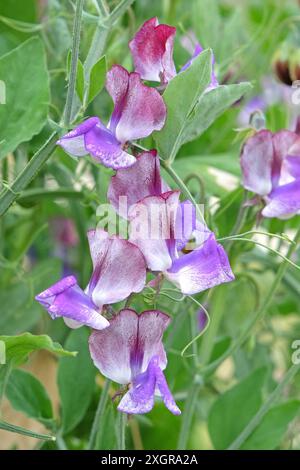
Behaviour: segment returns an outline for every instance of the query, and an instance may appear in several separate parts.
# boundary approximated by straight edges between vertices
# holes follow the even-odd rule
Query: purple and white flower
[[[110,324],[101,314],[103,306],[125,300],[132,292],[139,293],[145,285],[146,277],[146,269],[144,257],[138,248],[128,241],[110,235],[101,229],[88,231],[88,237],[93,265],[93,272],[87,288],[83,291],[79,286],[74,276],[65,277],[49,288],[36,296],[36,300],[46,309],[52,318],[63,317],[68,325],[73,328],[84,325],[97,329],[104,329]]]
[[[138,73],[130,73],[120,65],[115,65],[107,74],[106,88],[113,100],[115,106],[109,122],[106,127],[98,117],[91,117],[61,138],[58,143],[68,153],[79,158],[89,154],[99,162],[106,166],[114,169],[127,168],[135,163],[136,158],[127,152],[126,147],[127,142],[149,136],[155,130],[159,130],[164,126],[166,115],[166,108],[162,97],[156,89],[148,87],[142,83]]]
[[[266,204],[262,212],[263,217],[269,217],[288,218],[300,212],[300,138],[297,134],[287,130],[282,130],[273,134],[270,130],[261,130],[247,140],[242,150],[241,157],[241,165],[243,176],[243,184],[246,189],[255,193],[261,197]]]
[[[112,319],[109,327],[104,331],[94,331],[91,335],[89,341],[90,353],[95,365],[104,376],[120,384],[131,386],[118,405],[119,411],[129,414],[141,414],[149,412],[153,408],[155,395],[161,396],[165,405],[173,414],[178,415],[180,411],[176,404],[168,387],[163,371],[166,367],[167,360],[162,341],[163,334],[170,321],[169,316],[159,311],[145,311],[138,315],[134,310],[126,309],[121,311]]]

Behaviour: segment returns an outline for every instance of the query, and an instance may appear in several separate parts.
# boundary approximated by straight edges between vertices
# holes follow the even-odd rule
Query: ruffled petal
[[[93,265],[94,270],[88,286],[87,291],[94,303],[98,306],[115,303],[124,300],[133,292],[137,293],[141,291],[145,285],[146,279],[146,269],[145,260],[141,252],[138,247],[128,241],[115,236],[109,237],[107,233],[101,229],[88,231],[88,237]]]
[[[173,261],[172,267],[164,272],[165,277],[176,285],[180,289],[183,294],[191,295],[205,290],[214,286],[234,280],[234,276],[231,269],[226,252],[221,245],[216,242],[214,234],[212,232],[206,242],[199,248]]]
[[[148,136],[155,130],[159,130],[163,127],[166,117],[166,108],[162,97],[156,89],[148,87],[142,83],[138,73],[128,73],[124,68],[119,65],[115,65],[107,74],[107,78],[106,87],[114,102],[115,106],[109,125],[109,128],[119,142],[123,144],[128,141],[143,138]]]
[[[273,154],[273,148],[272,133],[267,130],[261,130],[247,140],[242,150],[241,159],[241,165],[243,176],[243,186],[247,189],[263,196],[269,194],[272,189],[272,176]]]
[[[163,333],[169,322],[169,317],[165,314],[159,311],[146,311],[139,315],[133,310],[129,309],[121,310],[112,320],[105,336],[99,331],[93,332],[89,341],[91,356],[96,366],[103,375],[120,384],[127,384],[131,382],[133,378],[146,370],[153,355],[158,356],[158,362],[161,368],[165,368],[167,362],[165,352],[163,348],[162,341]]]
[[[270,217],[287,218],[291,217],[296,214],[300,211],[300,179],[299,179],[292,182],[282,186],[277,187],[269,196],[268,201],[269,201],[263,210],[261,214],[265,217]]]
[[[154,271],[163,271],[171,267],[173,258],[176,250],[175,229],[175,224],[179,200],[179,191],[171,191],[158,196],[154,196],[146,197],[140,202],[131,207],[129,214],[130,228],[130,238],[140,249],[145,257],[148,268]]]
[[[156,150],[151,150],[153,151],[143,153],[138,156],[135,164],[128,169],[124,170],[118,170],[115,175],[111,178],[111,182],[108,191],[108,199],[120,215],[127,218],[130,207],[148,196],[160,195],[162,192],[162,183],[160,173],[160,165]]]
[[[173,59],[173,43],[176,32],[176,28],[163,24],[159,25],[157,18],[152,18],[144,23],[140,29],[129,43],[129,46],[132,54],[136,72],[140,74],[142,79],[152,81],[156,81],[166,83],[176,75],[176,71]]]
[[[132,388],[124,395],[118,407],[119,411],[129,414],[143,414],[151,411],[154,405],[154,397],[156,389],[160,392],[165,405],[173,414],[178,415],[181,413],[175,402],[169,389],[164,375],[159,366],[159,360],[157,356],[154,356],[150,361],[147,369],[144,373],[140,374],[134,379]]]
[[[76,323],[68,322],[68,325],[72,325],[72,327],[80,325],[85,325],[101,330],[109,326],[109,322],[98,312],[96,307],[91,300],[82,290],[78,285],[75,276],[69,276],[62,279],[52,286],[35,297],[38,302],[45,308],[53,319],[60,317],[64,317],[69,320],[73,321]]]

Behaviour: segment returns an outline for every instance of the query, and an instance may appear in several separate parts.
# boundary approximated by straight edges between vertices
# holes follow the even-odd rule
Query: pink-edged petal
[[[234,280],[234,276],[231,269],[226,252],[221,245],[216,242],[214,234],[212,232],[206,242],[199,248],[173,261],[172,267],[164,273],[166,278],[177,286],[183,294],[191,295],[205,290],[214,286]]]
[[[156,89],[148,87],[142,83],[138,73],[128,73],[124,68],[119,65],[115,65],[107,74],[107,78],[106,87],[114,102],[115,106],[109,126],[110,129],[120,143],[147,137],[155,130],[160,130],[164,125],[166,117],[166,107],[162,97]]]
[[[151,411],[154,405],[154,397],[156,389],[158,390],[163,400],[165,405],[173,414],[178,415],[181,413],[175,402],[169,389],[164,375],[159,366],[159,360],[157,356],[154,356],[150,361],[147,369],[144,373],[140,374],[134,379],[132,388],[123,397],[118,407],[119,411],[129,414],[143,414]]]
[[[176,248],[175,231],[175,224],[179,201],[179,191],[171,191],[158,196],[150,196],[143,199],[143,200],[131,207],[129,214],[130,228],[130,238],[140,249],[145,257],[148,268],[154,271],[163,271],[171,267]]]
[[[127,168],[134,164],[136,160],[134,156],[124,151],[112,132],[108,129],[100,122],[86,133],[84,139],[86,150],[99,162],[106,166],[117,170],[121,168]]]
[[[99,123],[99,119],[96,117],[91,117],[82,123],[74,129],[65,135],[57,141],[57,144],[61,146],[66,152],[73,156],[81,157],[86,155],[89,153],[85,146],[84,138],[85,134],[91,130],[95,126]]]
[[[52,318],[63,317],[76,323],[69,322],[68,325],[72,325],[71,327],[82,325],[86,325],[99,330],[109,327],[109,322],[97,311],[97,307],[78,285],[75,276],[69,276],[62,279],[52,286],[35,297],[38,302],[46,309]]]
[[[158,18],[152,18],[144,23],[129,44],[130,49],[132,54],[136,72],[140,74],[142,79],[152,81],[156,81],[165,83],[172,79],[177,74],[173,60],[173,43],[176,32],[176,28],[164,24],[158,25]]]
[[[145,260],[141,252],[138,247],[128,241],[115,236],[108,237],[102,229],[87,232],[90,245],[91,255],[93,260],[94,268],[93,272],[87,291],[91,297],[94,303],[98,306],[115,303],[125,299],[133,292],[137,293],[141,291],[145,285],[146,279],[146,271]]]
[[[263,196],[268,194],[272,189],[272,176],[273,154],[273,150],[272,133],[267,130],[261,130],[253,136],[249,138],[243,147],[241,155],[241,165],[243,176],[243,186],[247,189]]]
[[[96,366],[102,374],[114,381],[121,384],[127,384],[131,382],[133,378],[146,370],[153,355],[157,356],[160,367],[163,368],[166,366],[166,357],[162,342],[163,333],[169,322],[169,317],[165,314],[159,311],[146,311],[139,315],[133,310],[129,309],[123,309],[112,319],[106,335],[99,334],[99,331],[92,333],[89,341],[91,356]]]
[[[107,329],[107,334],[103,335],[101,331],[95,331],[90,335],[89,344],[90,354],[95,365],[104,376],[120,384],[126,384],[130,383],[132,379],[131,366],[131,356],[136,346],[137,340],[138,320],[138,316],[135,311],[127,309],[122,311],[111,320],[110,325]]]
[[[288,218],[300,212],[300,179],[299,179],[292,182],[282,186],[277,187],[269,196],[268,201],[269,201],[263,210],[261,214],[265,217],[269,217]]]
[[[126,218],[130,207],[148,196],[160,195],[162,192],[162,183],[160,173],[160,165],[156,150],[151,150],[153,151],[143,153],[138,156],[135,164],[128,169],[124,170],[118,170],[115,175],[111,178],[111,182],[108,191],[108,199],[118,212],[121,215]]]

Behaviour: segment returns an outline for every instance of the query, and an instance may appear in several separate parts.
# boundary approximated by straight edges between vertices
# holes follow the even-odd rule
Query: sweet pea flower
[[[170,320],[169,316],[159,311],[145,311],[138,315],[133,309],[126,309],[121,311],[112,319],[109,327],[104,331],[94,331],[91,335],[89,341],[90,353],[95,365],[103,375],[113,381],[123,385],[129,385],[129,389],[118,405],[118,410],[128,414],[141,414],[149,412],[153,408],[155,395],[160,395],[166,407],[175,415],[179,415],[180,411],[175,402],[168,387],[163,371],[167,364],[166,354],[162,342],[162,336]]]
[[[268,130],[261,130],[247,140],[242,150],[241,157],[241,165],[243,176],[243,185],[246,189],[255,193],[261,197],[266,204],[262,212],[263,217],[269,217],[288,218],[300,212],[300,137],[296,134],[288,130],[284,130],[274,133]]]
[[[143,84],[138,73],[129,73],[121,65],[114,65],[107,74],[106,88],[114,103],[114,109],[107,127],[102,123],[98,117],[91,117],[61,138],[58,143],[68,153],[79,158],[88,154],[107,167],[117,169],[130,167],[136,161],[135,157],[126,151],[126,142],[149,136],[155,130],[159,130],[164,126],[166,115],[166,108],[162,98],[158,91]]]
[[[158,196],[148,196],[133,206],[129,212],[130,230],[130,240],[140,248],[145,257],[148,268],[152,271],[163,273],[164,277],[174,284],[186,295],[195,294],[220,284],[232,281],[234,278],[225,249],[217,242],[214,234],[196,220],[195,209],[189,201],[179,202],[179,191],[169,191]],[[196,248],[186,254],[181,253],[191,238],[196,240]]]
[[[71,276],[66,277],[36,296],[36,300],[46,309],[52,318],[63,317],[67,325],[73,328],[86,325],[99,330],[108,327],[109,323],[101,314],[104,305],[111,304],[124,300],[133,292],[139,293],[143,288],[146,280],[146,269],[144,257],[138,248],[131,243],[116,236],[111,236],[102,229],[88,231],[88,238],[93,266],[93,272],[87,288],[83,291],[79,286],[75,277]]]
[[[135,71],[139,73],[142,79],[146,80],[159,82],[164,86],[177,75],[173,59],[173,45],[176,32],[176,28],[165,24],[160,24],[156,16],[146,21],[139,30],[134,37],[129,43],[129,47],[132,53]],[[191,57],[187,63],[183,66],[180,72],[186,70],[197,56],[203,52],[202,46],[196,41],[191,52]],[[214,88],[219,85],[214,72],[212,69],[211,83],[208,89]],[[214,67],[214,56],[211,63]],[[189,42],[192,40],[189,37]]]

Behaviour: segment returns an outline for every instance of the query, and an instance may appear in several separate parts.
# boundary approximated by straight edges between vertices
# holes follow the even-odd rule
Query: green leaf
[[[212,59],[211,50],[206,50],[195,59],[189,68],[172,79],[164,92],[163,96],[167,109],[167,117],[166,122],[162,130],[153,134],[158,147],[158,151],[162,159],[173,161],[182,144],[186,139],[185,135],[186,129],[189,123],[189,119],[197,103],[209,84],[211,76]]]
[[[225,449],[230,445],[245,427],[261,406],[262,400],[262,388],[267,375],[267,368],[263,367],[256,370],[236,385],[220,396],[212,406],[208,419],[208,428],[213,444],[216,449]]]
[[[251,88],[251,84],[246,82],[237,84],[219,86],[216,88],[202,95],[187,123],[185,131],[183,136],[182,143],[186,143],[195,139],[201,135],[217,118],[248,92]]]
[[[107,66],[106,62],[106,58],[107,57],[103,56],[96,62],[92,68],[90,75],[89,93],[88,96],[87,104],[88,104],[93,101],[93,100],[100,92],[102,90],[105,83],[106,77]]]
[[[76,84],[76,91],[81,102],[83,102],[84,92],[85,87],[84,68],[82,63],[79,58],[77,63],[77,67]]]
[[[23,334],[16,336],[0,336],[0,341],[3,341],[5,343],[6,351],[6,360],[7,362],[11,361],[12,366],[17,366],[25,362],[28,358],[29,354],[40,349],[44,349],[49,351],[60,356],[76,356],[76,352],[71,352],[64,349],[62,347],[59,343],[54,342],[49,336],[45,335],[34,335],[27,332]]]
[[[287,402],[276,406],[270,409],[263,419],[261,423],[249,437],[241,447],[241,449],[262,450],[271,450],[277,447],[282,440],[287,430],[289,423],[300,413],[300,401],[296,400],[291,400]]]
[[[53,419],[53,413],[51,401],[42,383],[30,373],[19,369],[12,370],[6,389],[6,395],[15,409],[24,413],[31,418],[33,418],[46,425],[49,425]]]
[[[28,40],[18,47],[0,58],[0,79],[5,82],[6,94],[6,104],[0,105],[0,158],[4,157],[9,152],[13,152],[20,143],[28,141],[35,135],[40,132],[46,123],[48,111],[48,105],[50,97],[49,86],[49,79],[46,64],[46,59],[43,44],[39,38],[35,37]]]
[[[72,331],[69,336],[66,342],[66,348],[74,349],[78,350],[78,356],[74,359],[70,359],[64,358],[59,361],[58,376],[58,385],[60,394],[62,411],[62,426],[64,434],[68,433],[78,425],[84,416],[91,401],[95,384],[95,375],[96,371],[92,363],[88,347],[88,341],[89,331],[83,327]]]

